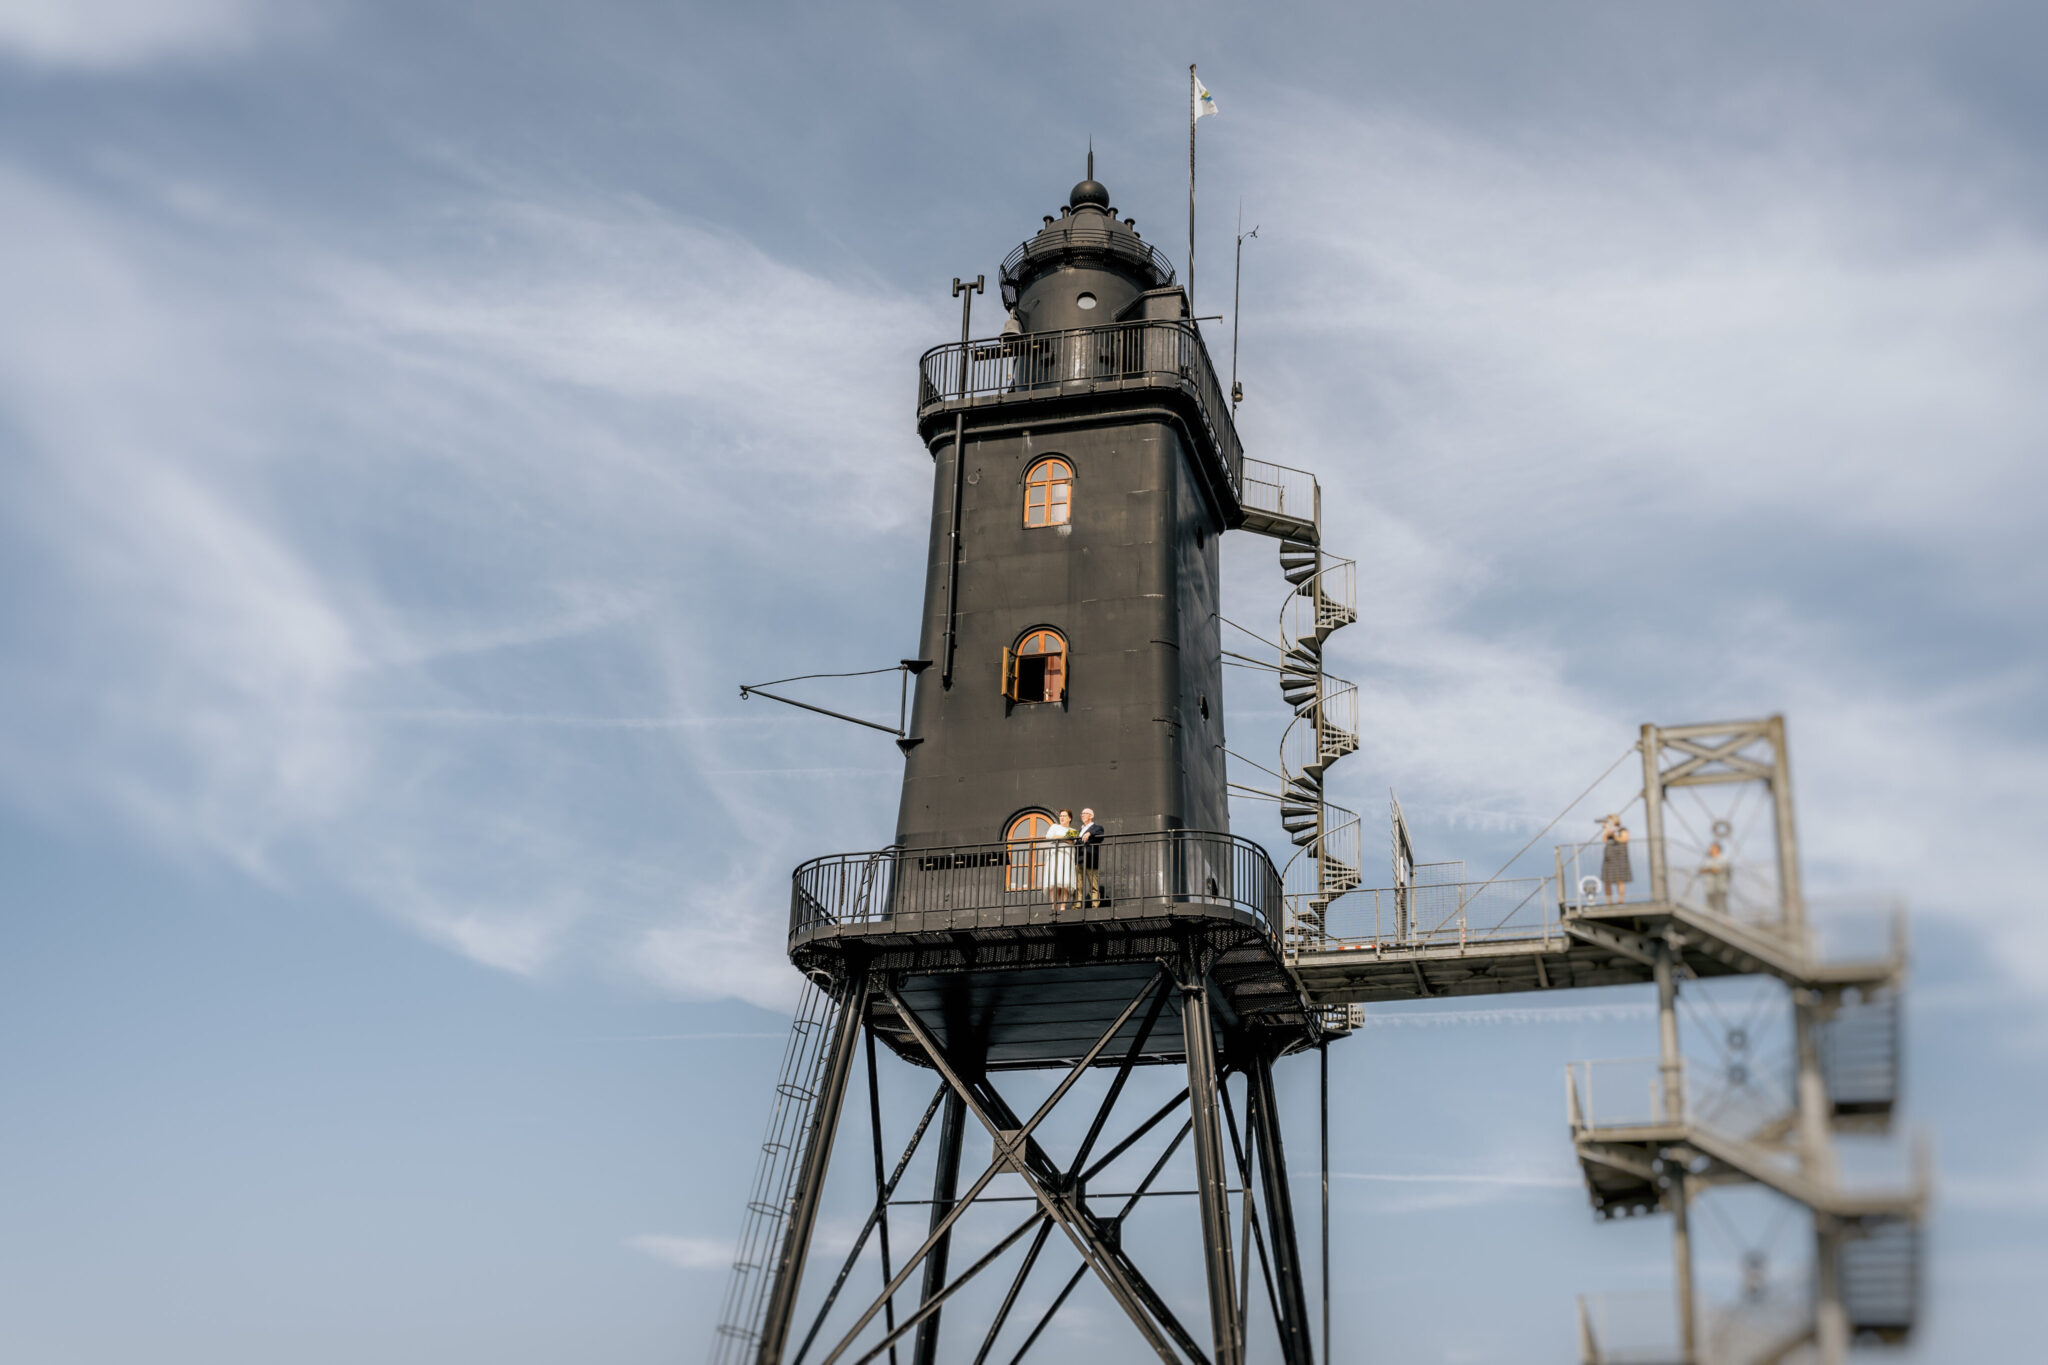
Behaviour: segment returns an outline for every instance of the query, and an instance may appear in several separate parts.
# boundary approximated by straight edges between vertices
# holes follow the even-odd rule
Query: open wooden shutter
[[[1010,648],[1005,647],[1003,651],[1002,680],[1002,695],[1011,700],[1017,700],[1017,657]]]
[[[1065,650],[1046,655],[1045,698],[1049,701],[1064,702],[1066,697],[1066,657]]]

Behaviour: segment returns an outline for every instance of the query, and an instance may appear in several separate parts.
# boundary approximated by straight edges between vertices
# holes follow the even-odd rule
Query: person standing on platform
[[[1619,814],[1611,813],[1603,817],[1600,841],[1603,845],[1601,877],[1609,905],[1617,904],[1625,899],[1632,874],[1628,848],[1629,831],[1621,824]]]
[[[1708,909],[1714,913],[1726,915],[1728,911],[1731,870],[1728,858],[1718,839],[1709,844],[1700,868],[1699,877]]]
[[[1072,811],[1063,808],[1057,814],[1056,822],[1046,833],[1050,846],[1047,853],[1047,878],[1051,901],[1056,911],[1064,911],[1073,900],[1076,886],[1076,841],[1079,833],[1072,825]]]
[[[1104,903],[1100,875],[1100,845],[1107,832],[1096,822],[1095,811],[1085,807],[1081,812],[1081,824],[1078,829],[1079,893],[1082,906],[1099,906]]]

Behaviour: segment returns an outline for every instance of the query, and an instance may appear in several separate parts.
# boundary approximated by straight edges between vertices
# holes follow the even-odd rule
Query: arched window
[[[1067,642],[1059,632],[1049,629],[1036,629],[1026,633],[1013,649],[1005,649],[1003,661],[1003,693],[1012,701],[1023,703],[1062,702],[1066,699],[1067,663]]]
[[[1045,889],[1051,846],[1046,836],[1053,823],[1053,816],[1041,811],[1030,811],[1015,817],[1006,831],[1007,855],[1006,888],[1012,892]]]
[[[1052,457],[1037,461],[1027,472],[1025,483],[1024,525],[1029,528],[1068,525],[1071,507],[1072,466],[1062,458]]]

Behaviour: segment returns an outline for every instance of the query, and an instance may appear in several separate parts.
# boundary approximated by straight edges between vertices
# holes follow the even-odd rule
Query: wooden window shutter
[[[1066,697],[1066,654],[1063,649],[1047,656],[1046,669],[1045,694],[1046,700],[1064,702]]]
[[[1008,647],[1003,648],[1002,679],[1002,696],[1015,701],[1018,695],[1017,684],[1018,676],[1017,655]]]

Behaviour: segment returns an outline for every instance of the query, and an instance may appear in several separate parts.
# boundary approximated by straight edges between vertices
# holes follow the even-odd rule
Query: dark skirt
[[[1617,841],[1607,841],[1603,855],[1601,879],[1604,884],[1627,884],[1632,880],[1632,876],[1627,844]]]

